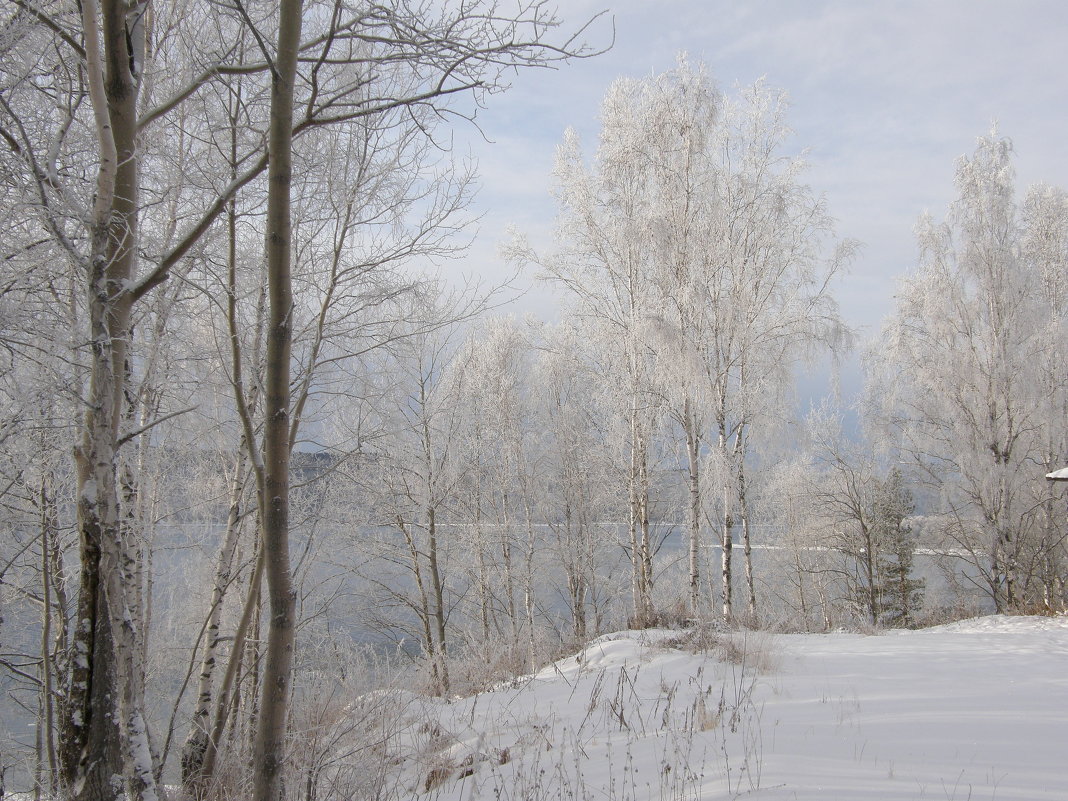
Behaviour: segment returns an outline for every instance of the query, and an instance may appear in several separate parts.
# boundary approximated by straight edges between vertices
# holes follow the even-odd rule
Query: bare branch
[[[119,437],[116,444],[120,447],[156,426],[166,421],[195,410],[199,407],[194,406],[176,411],[157,418],[131,432]]]

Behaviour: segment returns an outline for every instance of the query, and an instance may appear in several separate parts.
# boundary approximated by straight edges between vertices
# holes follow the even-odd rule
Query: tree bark
[[[264,489],[263,545],[269,601],[269,623],[260,709],[254,752],[253,798],[257,801],[279,801],[282,797],[289,694],[295,633],[295,600],[289,555],[290,372],[293,302],[291,268],[291,236],[292,130],[295,74],[302,19],[302,0],[281,0],[277,50],[272,72],[271,109],[270,113],[266,258],[269,294],[269,317],[265,382]]]

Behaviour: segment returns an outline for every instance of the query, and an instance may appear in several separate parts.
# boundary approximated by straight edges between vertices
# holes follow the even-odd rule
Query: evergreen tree
[[[925,581],[912,577],[915,547],[915,538],[912,528],[906,521],[915,508],[912,494],[905,484],[902,472],[895,467],[884,480],[878,481],[873,506],[875,541],[879,547],[877,562],[879,580],[878,593],[883,622],[898,625],[913,625],[915,611],[922,605]]]

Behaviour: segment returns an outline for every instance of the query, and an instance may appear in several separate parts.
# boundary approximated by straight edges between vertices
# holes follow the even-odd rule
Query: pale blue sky
[[[840,235],[861,240],[864,249],[835,290],[848,322],[870,336],[891,308],[897,279],[915,266],[916,252],[913,227],[924,209],[941,218],[953,196],[954,164],[996,120],[1002,133],[1014,139],[1020,190],[1037,180],[1068,187],[1068,0],[707,0],[624,0],[609,4],[577,0],[562,5],[561,16],[574,23],[607,6],[615,20],[616,44],[607,54],[550,71],[529,71],[517,76],[509,93],[492,97],[479,122],[492,143],[458,130],[457,144],[477,157],[483,181],[474,211],[484,215],[475,245],[462,265],[450,265],[491,278],[503,271],[494,251],[512,223],[541,248],[550,248],[555,209],[550,193],[553,153],[568,125],[580,131],[587,154],[596,150],[600,101],[612,80],[622,75],[639,77],[672,68],[680,50],[705,63],[724,91],[760,78],[790,94],[794,150],[809,149],[807,182],[826,197]],[[551,317],[553,301],[545,291],[536,291],[516,308]],[[607,16],[590,33],[595,42],[608,41],[612,30]]]

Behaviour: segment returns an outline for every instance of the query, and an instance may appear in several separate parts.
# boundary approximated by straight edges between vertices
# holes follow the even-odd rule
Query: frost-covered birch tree
[[[650,470],[653,439],[660,415],[652,383],[650,354],[643,339],[643,330],[653,310],[654,297],[650,269],[652,254],[648,210],[648,176],[645,162],[633,157],[642,140],[635,116],[642,117],[640,82],[620,80],[612,85],[603,103],[600,144],[592,170],[585,164],[577,134],[569,130],[559,151],[555,171],[559,183],[560,237],[566,249],[545,265],[550,275],[574,294],[580,315],[597,321],[604,332],[602,341],[614,350],[604,362],[614,369],[604,377],[618,387],[618,413],[626,425],[626,453],[620,471],[626,487],[628,546],[632,567],[633,620],[640,626],[653,622],[653,540],[651,531]]]
[[[846,338],[829,285],[851,255],[852,243],[834,244],[833,224],[822,198],[801,182],[802,160],[784,153],[788,134],[785,94],[757,84],[724,103],[705,70],[682,61],[675,70],[643,80],[618,80],[604,100],[600,146],[592,167],[586,166],[574,134],[566,138],[557,164],[563,252],[547,264],[549,274],[575,294],[581,314],[602,320],[623,353],[632,432],[632,532],[648,514],[648,457],[652,423],[669,410],[685,436],[688,513],[689,606],[698,611],[700,521],[714,509],[721,553],[721,606],[724,617],[734,617],[733,528],[742,522],[750,614],[757,614],[749,538],[746,464],[753,436],[767,433],[783,416],[798,360]],[[639,619],[644,558],[649,554],[635,547],[636,615]]]
[[[537,652],[537,610],[535,557],[540,556],[537,528],[543,522],[544,458],[539,429],[532,414],[540,389],[532,380],[530,337],[518,321],[511,318],[489,318],[474,327],[457,358],[455,371],[464,389],[458,400],[463,410],[463,428],[456,454],[467,466],[458,497],[458,521],[462,519],[476,555],[474,574],[483,649],[504,651],[512,671],[533,670]],[[488,654],[490,665],[502,658]]]
[[[1068,322],[1068,194],[1063,189],[1038,184],[1028,191],[1021,212],[1024,231],[1023,254],[1025,261],[1039,269],[1046,322],[1037,324],[1045,343],[1042,358],[1034,366],[1038,373],[1039,394],[1044,410],[1041,415],[1051,423],[1043,428],[1041,448],[1043,470],[1047,473],[1054,471],[1068,458],[1068,425],[1057,425],[1055,421],[1068,419],[1068,350],[1065,346]],[[1025,557],[1026,571],[1041,588],[1032,590],[1032,600],[1051,612],[1068,606],[1068,551],[1066,544],[1067,535],[1055,492],[1047,492],[1040,483],[1031,487],[1038,492],[1037,502],[1041,503],[1038,532]]]
[[[687,506],[688,536],[687,551],[689,615],[698,618],[703,607],[701,592],[702,533],[705,510],[701,465],[708,440],[711,389],[705,358],[709,332],[707,281],[720,267],[708,260],[714,251],[717,232],[715,221],[720,199],[714,158],[722,122],[722,99],[705,68],[680,61],[678,68],[645,82],[647,110],[640,123],[644,129],[642,157],[649,171],[649,224],[654,246],[650,267],[659,311],[651,311],[644,332],[650,348],[657,356],[654,377],[671,417],[680,425],[684,439],[688,502]]]
[[[919,223],[920,264],[903,284],[895,313],[887,323],[872,355],[874,374],[870,392],[893,444],[939,495],[943,535],[974,565],[997,611],[1018,609],[1041,598],[1046,591],[1036,579],[1030,565],[1062,558],[1063,533],[1054,534],[1035,512],[1049,503],[1043,474],[1063,456],[1065,375],[1063,272],[1065,241],[1063,194],[1046,188],[1033,189],[1022,209],[1016,202],[1011,142],[995,132],[980,138],[974,153],[959,160],[955,180],[958,195],[941,224],[926,216]]]
[[[841,347],[848,336],[829,285],[852,256],[853,242],[835,242],[833,222],[823,198],[802,182],[804,160],[784,152],[790,130],[785,119],[788,108],[786,94],[758,83],[728,101],[718,146],[717,195],[712,221],[716,234],[706,268],[698,273],[707,335],[702,352],[710,391],[712,427],[711,439],[728,483],[723,486],[722,527],[722,601],[724,617],[733,615],[731,560],[733,524],[740,521],[744,551],[749,615],[757,614],[751,551],[746,473],[752,438],[770,435],[781,423],[792,392],[795,366],[821,350]]]

